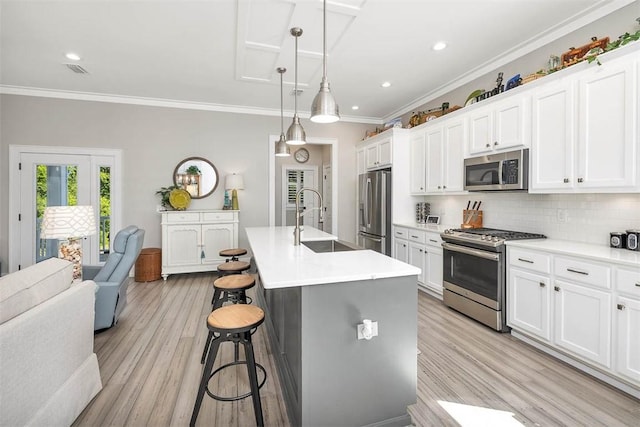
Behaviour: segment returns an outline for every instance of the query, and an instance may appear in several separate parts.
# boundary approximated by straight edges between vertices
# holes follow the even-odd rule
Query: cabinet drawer
[[[234,213],[232,212],[206,212],[204,213],[203,214],[203,221],[233,221],[234,217]]]
[[[412,229],[409,229],[408,232],[407,237],[409,241],[411,241],[424,244],[426,241],[426,234],[424,231]]]
[[[407,239],[408,231],[406,228],[398,227],[394,227],[394,237],[397,238],[403,239]]]
[[[609,267],[584,260],[571,258],[559,257],[555,257],[554,272],[556,276],[574,280],[575,281],[601,288],[611,289],[610,279],[611,273]]]
[[[551,270],[551,259],[549,255],[541,253],[524,250],[516,248],[508,248],[508,257],[510,266],[514,266],[542,273],[549,274]]]
[[[440,234],[436,233],[426,232],[426,244],[428,245],[437,247],[441,247],[442,241]]]
[[[167,222],[172,223],[197,222],[200,222],[200,212],[176,212],[174,213],[167,214]]]
[[[618,268],[617,270],[616,287],[618,291],[640,298],[640,268],[634,269]]]

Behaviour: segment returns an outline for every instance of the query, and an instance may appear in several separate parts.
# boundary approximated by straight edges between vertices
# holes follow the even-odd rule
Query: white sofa
[[[0,426],[70,426],[102,387],[97,358],[93,351],[94,333],[94,304],[96,284],[89,280],[72,284],[72,264],[60,259],[53,258],[0,278]]]

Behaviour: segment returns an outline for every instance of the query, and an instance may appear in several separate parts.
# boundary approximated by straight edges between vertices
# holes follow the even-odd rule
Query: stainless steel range
[[[475,229],[450,229],[441,234],[444,249],[443,270],[443,300],[446,305],[498,331],[505,332],[509,330],[506,324],[506,270],[505,241],[520,239],[537,239],[547,237],[540,234],[485,228]]]

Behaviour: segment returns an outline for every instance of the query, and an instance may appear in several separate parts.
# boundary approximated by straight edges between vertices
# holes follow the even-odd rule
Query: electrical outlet
[[[365,336],[364,332],[365,326],[364,324],[358,324],[357,327],[357,338],[358,340],[367,339]],[[378,336],[378,323],[379,322],[375,321],[371,323],[372,327],[372,331],[370,339],[373,337]]]
[[[568,222],[568,215],[567,210],[563,209],[557,209],[557,222],[562,223],[564,223]]]

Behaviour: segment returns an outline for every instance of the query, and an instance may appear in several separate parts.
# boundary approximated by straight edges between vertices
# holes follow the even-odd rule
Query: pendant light
[[[278,67],[277,71],[280,75],[280,81],[281,103],[281,132],[280,137],[275,147],[275,156],[282,157],[290,156],[290,148],[286,143],[286,139],[283,128],[283,75],[286,71],[286,68]]]
[[[303,31],[300,27],[294,27],[290,29],[291,35],[295,37],[295,65],[294,69],[295,73],[294,100],[294,112],[293,121],[287,131],[286,138],[286,143],[290,145],[302,145],[306,144],[306,134],[300,122],[297,112],[297,101],[298,93],[297,84],[298,80],[297,76],[298,48],[298,37],[302,35]]]
[[[327,58],[326,39],[326,0],[323,0],[323,75],[318,94],[315,97],[312,103],[310,120],[317,123],[332,123],[337,121],[340,119],[338,106],[330,90],[330,85],[327,79],[327,69],[326,62]]]

